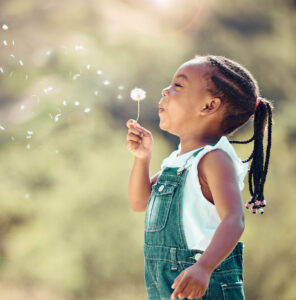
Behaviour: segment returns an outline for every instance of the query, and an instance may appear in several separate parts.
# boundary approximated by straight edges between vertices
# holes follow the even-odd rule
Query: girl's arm
[[[244,230],[244,207],[241,196],[232,159],[228,155],[227,153],[221,150],[213,150],[206,154],[201,160],[198,166],[198,170],[201,176],[205,178],[211,192],[218,213],[221,220],[221,222],[216,230],[208,247],[195,264],[182,272],[175,280],[172,286],[175,290],[172,295],[172,299],[179,297],[201,298],[204,294],[208,286],[211,274],[222,261],[232,252],[240,238]]]
[[[135,158],[128,185],[128,191],[130,203],[132,210],[139,212],[145,211],[146,209],[147,203],[149,199],[151,191],[151,185],[149,176],[149,172],[150,158],[144,159]]]
[[[245,225],[244,218],[244,207],[236,176],[236,174],[233,162],[229,155],[225,152],[221,150],[213,150],[203,157],[200,162],[199,167],[199,171],[206,180],[210,190],[219,216],[221,221],[208,247],[198,261],[200,265],[202,265],[207,268],[212,272],[232,251],[235,247],[241,236],[244,230]]]
[[[126,124],[129,129],[127,136],[127,148],[135,157],[134,163],[132,169],[128,185],[128,192],[130,204],[131,208],[135,211],[141,212],[146,210],[147,203],[149,199],[151,191],[151,181],[149,175],[149,169],[151,157],[152,156],[153,138],[151,132],[140,126],[139,124],[132,120],[129,120]]]

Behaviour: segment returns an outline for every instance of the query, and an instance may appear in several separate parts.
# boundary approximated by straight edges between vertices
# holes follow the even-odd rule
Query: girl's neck
[[[192,139],[188,138],[184,138],[180,137],[180,141],[181,147],[179,154],[178,153],[179,156],[186,153],[196,149],[201,148],[207,145],[211,145],[215,144],[220,140],[221,136],[212,136],[210,137],[196,138]]]

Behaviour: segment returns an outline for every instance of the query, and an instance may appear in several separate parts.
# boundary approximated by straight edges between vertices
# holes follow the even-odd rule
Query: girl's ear
[[[221,103],[222,103],[220,98],[210,98],[210,99],[206,101],[201,111],[199,112],[203,115],[211,114],[215,112],[221,107]]]

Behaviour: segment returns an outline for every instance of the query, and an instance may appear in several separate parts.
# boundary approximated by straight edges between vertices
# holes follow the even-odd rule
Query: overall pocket
[[[223,294],[223,299],[226,300],[243,300],[246,298],[244,297],[243,282],[241,281],[237,281],[239,282],[235,282],[227,284],[221,284],[221,286]]]
[[[164,184],[158,183],[153,185],[150,197],[147,206],[145,220],[145,231],[149,232],[162,230],[166,224],[169,212],[176,186],[171,184]]]

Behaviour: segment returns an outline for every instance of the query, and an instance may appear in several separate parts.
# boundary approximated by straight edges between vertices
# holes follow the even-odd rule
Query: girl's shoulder
[[[194,168],[194,172],[197,176],[200,171],[200,176],[206,177],[209,172],[220,172],[220,175],[225,177],[225,179],[230,176],[231,178],[231,172],[233,172],[238,180],[238,183],[241,191],[244,187],[244,178],[248,171],[248,163],[243,163],[236,153],[233,147],[226,136],[222,136],[218,142],[214,145],[209,145],[205,146],[203,150],[198,153],[193,162]]]

